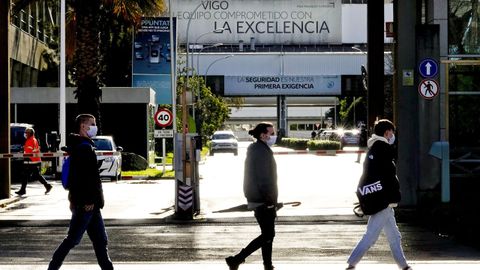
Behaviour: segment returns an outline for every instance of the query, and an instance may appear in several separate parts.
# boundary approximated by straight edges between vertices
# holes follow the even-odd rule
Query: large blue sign
[[[438,63],[434,60],[430,58],[426,58],[421,61],[419,65],[419,72],[422,77],[427,78],[432,78],[436,76],[438,72]]]
[[[132,62],[132,86],[151,87],[156,93],[156,104],[172,104],[171,69],[171,62],[175,63],[175,56],[171,54],[171,46],[175,47],[175,39],[172,43],[170,40],[170,19],[161,17],[157,18],[142,18],[140,29],[138,28],[134,38]],[[174,38],[175,36],[175,19],[173,24]]]

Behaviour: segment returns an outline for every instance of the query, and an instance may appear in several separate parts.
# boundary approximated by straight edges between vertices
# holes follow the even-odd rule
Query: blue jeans
[[[377,240],[382,230],[385,232],[394,259],[399,267],[402,269],[408,266],[401,245],[401,235],[396,224],[393,207],[388,207],[383,210],[369,217],[367,226],[367,230],[363,237],[352,252],[347,262],[349,265],[356,266],[367,251]]]
[[[109,257],[107,247],[108,239],[100,209],[94,207],[94,210],[87,212],[85,210],[78,208],[72,209],[72,216],[67,236],[59,246],[54,253],[51,261],[47,270],[55,270],[60,268],[65,258],[71,249],[80,243],[80,242],[86,230],[87,233],[92,242],[98,263],[102,270],[109,270],[113,269],[113,265]]]

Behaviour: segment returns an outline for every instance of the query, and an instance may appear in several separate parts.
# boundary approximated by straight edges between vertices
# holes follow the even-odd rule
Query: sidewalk
[[[227,270],[228,268],[226,264],[222,262],[207,263],[203,262],[181,262],[179,263],[115,263],[114,267],[118,270],[156,270],[160,269],[167,270]],[[434,262],[413,261],[410,266],[415,270],[449,270],[453,269],[464,270],[478,270],[480,266],[480,262],[476,261],[440,261]],[[275,270],[342,270],[347,267],[343,261],[336,263],[316,263],[312,264],[308,263],[275,263]],[[356,270],[398,270],[395,264],[386,264],[371,262],[362,262],[357,266]],[[0,265],[1,270],[17,270],[24,269],[35,270],[46,269],[48,265],[36,265]],[[98,269],[98,264],[69,264],[67,263],[62,266],[61,270],[83,270]],[[238,270],[256,270],[263,269],[263,265],[259,264],[242,264]]]
[[[104,219],[128,220],[141,219],[161,219],[173,213],[174,187],[174,180],[127,180],[129,181],[107,182],[103,183],[106,205],[102,212]],[[27,222],[50,221],[54,223],[59,221],[64,223],[70,221],[71,213],[69,210],[68,191],[63,188],[60,182],[50,180],[53,188],[49,194],[45,195],[43,185],[36,183],[30,183],[27,187],[27,194],[20,197],[13,192],[19,189],[19,184],[13,184],[11,190],[11,198],[3,200],[0,202],[4,207],[0,207],[0,221],[20,221]]]
[[[103,185],[106,204],[102,211],[102,215],[109,225],[138,224],[184,223],[185,222],[172,220],[174,212],[174,200],[175,180],[129,180],[114,182],[104,181]],[[44,195],[44,186],[39,183],[30,183],[27,187],[27,194],[23,196],[18,196],[13,192],[19,189],[19,184],[13,184],[11,188],[11,198],[0,201],[0,220],[4,224],[13,223],[27,225],[47,225],[68,224],[71,217],[68,199],[68,191],[63,188],[60,182],[49,180],[54,187],[49,194]],[[337,221],[352,222],[365,222],[353,215],[352,208],[308,208],[302,205],[298,207],[284,207],[279,212],[279,222],[294,222],[298,221],[317,222]],[[220,210],[234,206],[231,202],[216,205],[222,209],[208,209],[208,203],[202,205],[202,213],[191,222],[203,222],[214,223],[237,222],[242,223],[255,221],[252,212],[238,212],[214,213],[215,210]]]

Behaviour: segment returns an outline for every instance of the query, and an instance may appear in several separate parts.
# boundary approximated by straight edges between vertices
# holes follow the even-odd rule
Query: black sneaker
[[[225,260],[227,264],[228,265],[230,270],[236,270],[240,267],[238,266],[244,262],[244,260],[239,261],[238,259],[233,256],[231,256],[226,258],[225,259]]]
[[[48,184],[46,187],[45,195],[49,193],[53,187],[52,185]]]
[[[26,191],[24,190],[18,190],[20,191],[16,191],[15,193],[20,196],[27,194],[26,193]]]
[[[272,265],[269,266],[265,265],[264,264],[264,269],[267,270],[274,270],[274,266]]]

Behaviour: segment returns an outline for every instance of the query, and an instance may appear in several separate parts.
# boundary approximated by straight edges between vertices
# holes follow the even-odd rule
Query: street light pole
[[[215,43],[215,44],[203,48],[198,52],[197,57],[196,70],[198,75],[199,67],[199,57],[202,51],[206,49],[222,46],[224,44],[222,43]],[[193,56],[192,58],[192,65],[193,63]]]
[[[202,37],[209,34],[218,33],[223,32],[221,31],[226,30],[223,28],[218,28],[212,31],[208,32],[202,34],[197,37],[194,44],[197,45],[198,45],[198,40]],[[192,71],[193,69],[193,56],[194,54],[192,50],[191,57],[190,61],[191,59]],[[197,58],[198,56],[198,54],[203,50],[207,48],[202,48],[197,54]],[[217,43],[215,44],[221,44],[216,46],[220,46],[224,44],[222,43]],[[198,75],[198,63],[197,65],[197,69],[196,71]]]
[[[216,63],[222,60],[224,60],[230,58],[234,56],[235,55],[231,54],[226,56],[225,57],[214,60],[212,63],[210,63],[206,70],[205,74],[204,75],[204,80],[206,84],[206,78],[209,70],[211,66],[212,66]]]

